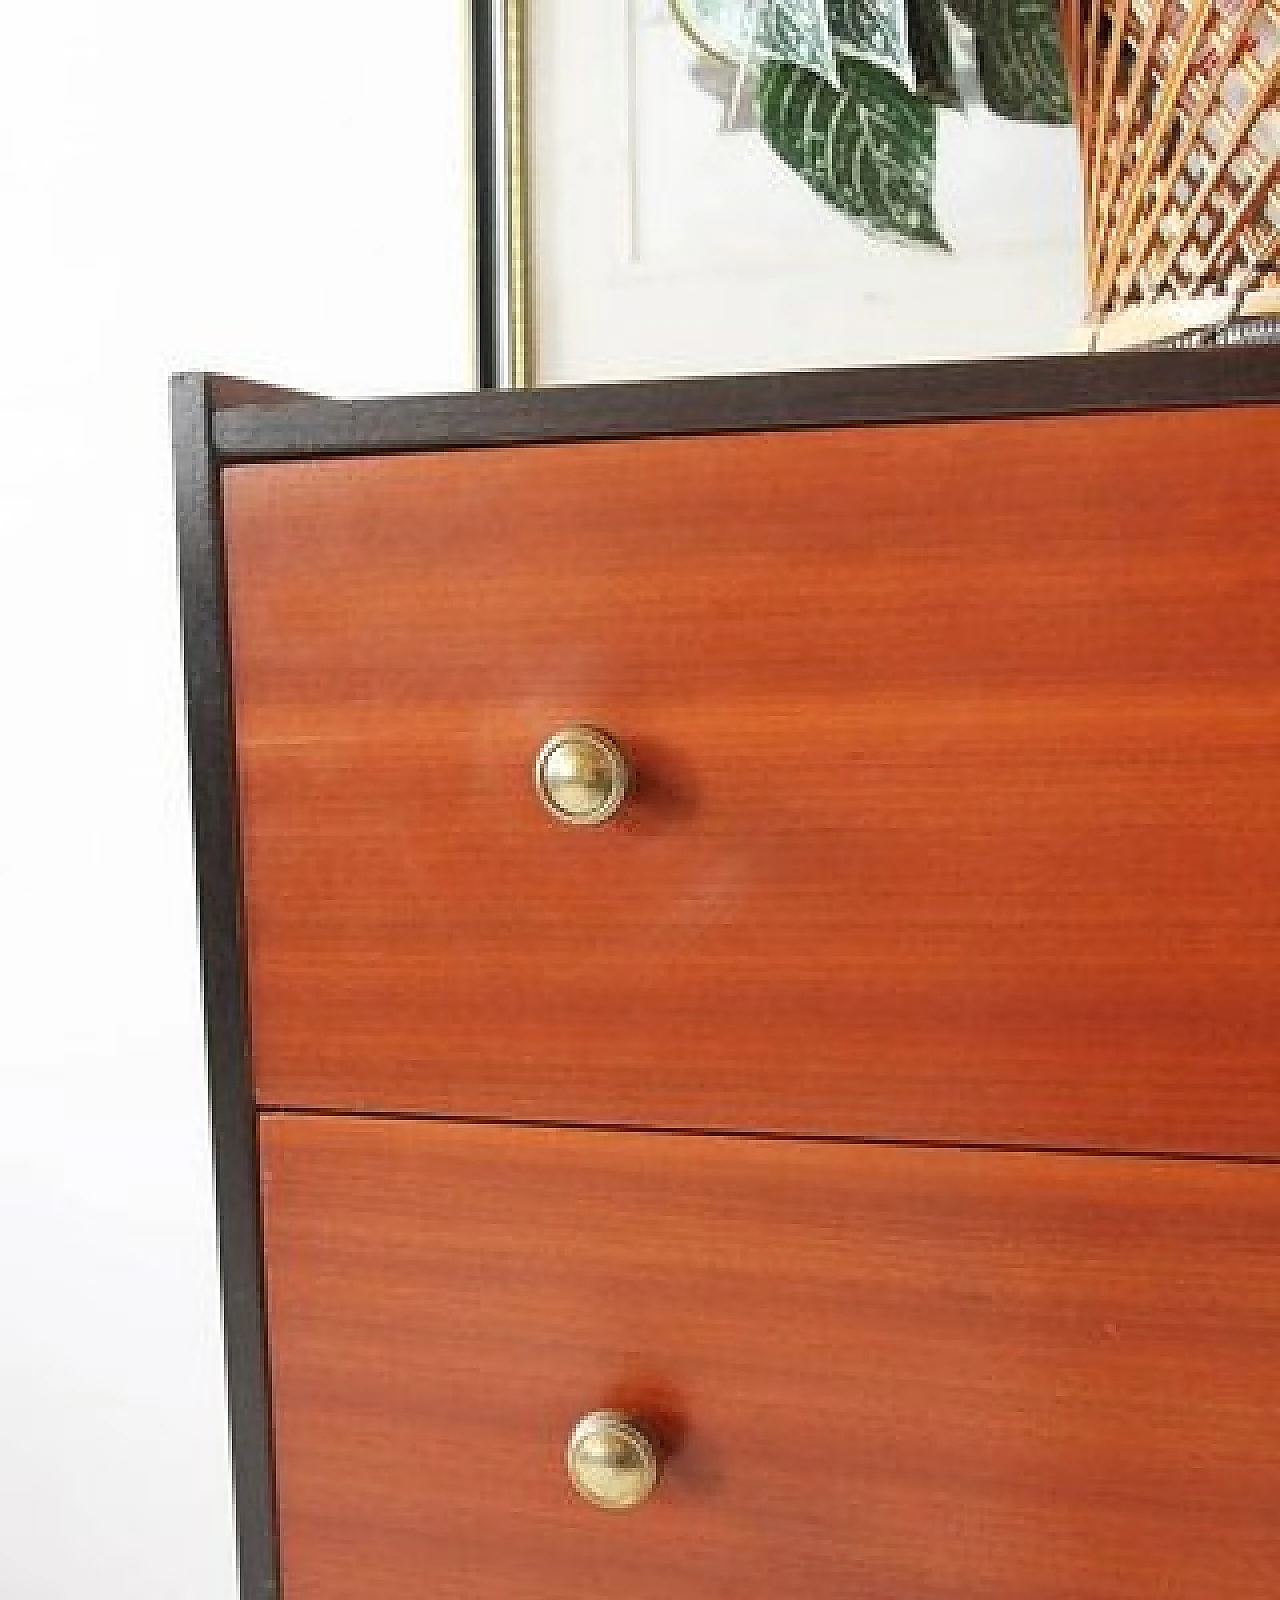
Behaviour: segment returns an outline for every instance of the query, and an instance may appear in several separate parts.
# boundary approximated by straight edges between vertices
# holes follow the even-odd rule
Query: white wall
[[[231,1600],[234,1576],[202,1053],[164,379],[176,367],[211,367],[339,393],[459,388],[470,381],[461,0],[227,0],[199,6],[178,0],[63,0],[5,8],[0,53],[0,1598],[12,1600]]]

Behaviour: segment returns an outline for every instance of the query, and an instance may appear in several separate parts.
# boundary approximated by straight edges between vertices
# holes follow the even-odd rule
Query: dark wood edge
[[[1062,356],[1000,361],[475,393],[462,395],[245,405],[215,414],[213,438],[219,464],[522,444],[951,420],[1068,415],[1273,402],[1280,398],[1280,346]]]
[[[216,387],[210,378],[190,375],[173,379],[171,397],[183,641],[206,1038],[230,1428],[242,1600],[276,1600],[278,1590],[256,1118],[251,1088],[240,871],[235,753],[218,476],[211,443]]]
[[[325,397],[302,391],[273,385],[232,375],[207,374],[212,409],[216,413],[248,405],[275,405],[292,402],[315,401]]]

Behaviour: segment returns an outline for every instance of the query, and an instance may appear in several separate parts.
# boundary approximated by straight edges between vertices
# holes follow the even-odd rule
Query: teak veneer
[[[415,1600],[423,1594],[544,1600],[588,1581],[635,1600],[714,1595],[851,1596],[874,1600],[1066,1600],[1070,1597],[1273,1600],[1280,1557],[1276,1428],[1280,1405],[1280,1188],[1274,1170],[1226,1164],[1003,1154],[272,1115],[264,1123],[262,1153],[282,1558],[294,1594],[336,1600]],[[564,1477],[559,1454],[587,1394],[653,1421],[668,1455],[654,1501],[634,1513],[599,1514],[580,1503]]]
[[[583,1582],[634,1600],[753,1594],[833,1600],[1272,1600],[1280,1581],[1280,381],[1280,351],[1265,348],[340,403],[197,374],[174,381],[179,536],[209,1068],[243,1600],[548,1600]],[[573,723],[604,728],[626,751],[633,786],[606,826],[564,827],[539,805],[530,767],[546,736]],[[579,1417],[616,1410],[663,1459],[657,1490],[634,1511],[602,1512],[573,1495],[563,1453]]]
[[[1271,824],[1280,788],[1280,453],[1275,411],[1264,408],[637,441],[234,467],[223,474],[256,1090],[260,1104],[1031,1145],[1276,1154],[1280,1149],[1280,835]],[[529,763],[549,731],[583,718],[617,734],[633,760],[636,790],[614,824],[586,833],[553,824],[532,799]]]

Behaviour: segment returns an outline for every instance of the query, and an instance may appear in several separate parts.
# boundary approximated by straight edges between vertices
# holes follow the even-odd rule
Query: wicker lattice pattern
[[[1280,0],[1064,0],[1064,35],[1085,175],[1087,249],[1093,317],[1106,318],[1133,306],[1280,286]]]

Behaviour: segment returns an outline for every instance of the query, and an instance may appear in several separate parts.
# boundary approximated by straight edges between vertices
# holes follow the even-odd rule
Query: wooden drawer
[[[1274,1600],[1280,1564],[1280,1169],[1262,1165],[843,1146],[819,1142],[439,1125],[372,1119],[268,1115],[260,1127],[282,1588],[287,1600],[546,1600],[587,1587],[638,1600],[728,1595],[895,1600]],[[563,1470],[564,1441],[579,1414],[604,1405],[644,1418],[670,1453],[654,1497],[629,1513],[596,1512],[574,1497]]]
[[[222,475],[237,734],[254,1085],[261,1106],[396,1110],[466,1116],[1148,1151],[1280,1152],[1280,539],[1280,432],[1273,407],[603,442],[229,466]],[[627,747],[635,792],[607,827],[564,828],[540,810],[529,776],[534,751],[558,725],[603,725]]]
[[[635,1600],[1206,1600],[1275,1600],[1280,1582],[1280,710],[1280,367],[1262,350],[429,399],[330,403],[196,375],[174,383],[192,783],[243,1600],[546,1600],[585,1585]],[[562,827],[536,801],[530,766],[549,733],[575,722],[606,728],[625,746],[635,784],[608,826]],[[655,1495],[628,1514],[593,1511],[572,1493],[562,1455],[576,1420],[604,1408],[639,1420],[665,1457]]]

